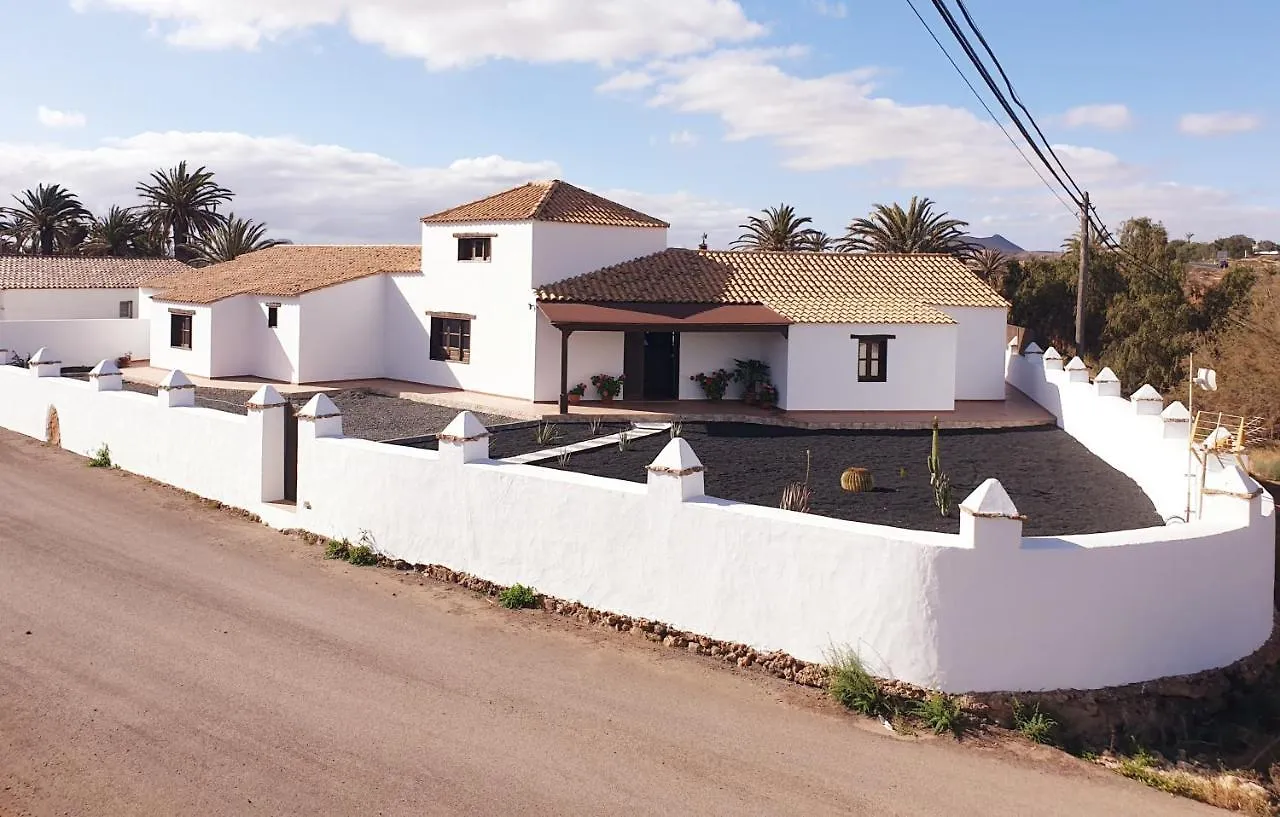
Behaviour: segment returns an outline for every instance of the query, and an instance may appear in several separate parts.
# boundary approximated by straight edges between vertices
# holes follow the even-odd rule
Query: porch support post
[[[569,410],[568,397],[568,377],[567,373],[568,361],[569,340],[572,330],[561,327],[560,383],[559,410],[560,414],[567,414]]]

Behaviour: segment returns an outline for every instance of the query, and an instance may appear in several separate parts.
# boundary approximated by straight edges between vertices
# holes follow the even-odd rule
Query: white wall
[[[779,371],[774,361],[780,357],[785,361],[785,339],[777,332],[682,332],[680,338],[679,365],[679,399],[706,400],[703,389],[689,377],[698,373],[710,373],[722,367],[733,373],[735,367],[734,359],[759,359],[771,364],[771,380],[777,385]],[[726,394],[726,399],[739,399],[743,396],[744,384],[731,383]],[[782,355],[776,353],[780,343],[784,348]]]
[[[1005,400],[1005,355],[1007,343],[1007,309],[969,307],[935,307],[958,322],[958,329],[955,386],[955,400]]]
[[[31,370],[0,366],[0,427],[44,440],[49,407],[57,409],[62,447],[85,456],[108,444],[113,463],[125,469],[243,509],[256,507],[261,501],[260,483],[256,481],[263,459],[262,443],[245,416],[203,408],[164,408],[157,397],[129,391],[97,392],[90,383],[67,378],[37,378]]]
[[[149,310],[150,318],[150,365],[162,369],[179,369],[186,373],[206,377],[214,377],[212,360],[213,354],[212,332],[214,308],[220,305],[196,305],[153,301]],[[192,349],[181,349],[170,347],[171,328],[170,308],[195,312],[192,319]]]
[[[790,327],[788,341],[787,388],[781,392],[780,406],[787,410],[902,410],[953,411],[956,382],[956,354],[957,327],[953,325],[900,325],[798,324]],[[896,336],[887,342],[887,382],[857,382],[857,343],[851,334],[883,334]]]
[[[533,264],[531,286],[536,287],[665,250],[667,244],[667,228],[614,227],[548,222],[534,222],[532,226]]]
[[[67,367],[92,366],[104,359],[114,359],[127,354],[137,358],[145,358],[148,354],[150,330],[149,321],[134,319],[98,319],[94,320],[54,320],[6,321],[0,322],[0,348],[28,356],[41,347],[47,347]]]
[[[138,290],[134,288],[114,289],[21,289],[0,291],[0,320],[59,320],[82,319],[120,319],[119,305],[123,300],[133,303],[134,315],[140,317],[138,309]]]
[[[301,353],[300,340],[303,324],[302,299],[259,296],[244,296],[243,319],[245,323],[243,340],[244,348],[240,373],[291,383],[305,382],[300,379],[300,365],[305,362]],[[268,304],[278,304],[277,319],[278,325],[274,328],[268,326]],[[219,344],[223,341],[222,327],[219,323]],[[380,332],[374,335],[380,346]]]
[[[300,382],[309,383],[338,380],[380,377],[384,369],[384,310],[390,285],[386,275],[374,275],[304,294],[301,299],[301,359]],[[394,350],[405,355],[413,354],[416,349]]]
[[[502,583],[526,582],[545,593],[715,637],[819,661],[831,645],[850,645],[881,675],[952,692],[1097,687],[1222,666],[1255,650],[1271,633],[1275,510],[1268,496],[1206,498],[1206,518],[1189,524],[1086,536],[1022,538],[1019,520],[967,516],[958,535],[913,531],[805,515],[703,497],[700,474],[652,477],[650,486],[480,459],[464,464],[458,448],[446,444],[438,453],[330,436],[334,420],[300,424],[297,511],[261,504],[267,464],[278,465],[282,435],[268,440],[253,418],[197,409],[165,409],[154,396],[94,392],[90,384],[0,366],[0,426],[43,440],[47,408],[57,406],[65,447],[84,454],[106,441],[121,467],[263,515],[273,525],[351,539],[368,529],[382,554],[410,561],[444,565]],[[1163,436],[1163,428],[1146,425],[1123,439],[1108,461],[1135,459]]]
[[[577,331],[570,334],[568,366],[568,388],[583,382],[587,387],[584,399],[591,400],[598,399],[598,394],[590,382],[591,376],[599,374],[623,374],[625,333],[621,332],[595,332]],[[542,313],[537,312],[537,347],[535,400],[551,402],[560,399],[560,354],[561,334]],[[626,385],[624,381],[622,398],[626,396]]]
[[[532,293],[532,232],[530,223],[487,223],[460,225],[424,224],[422,274],[391,276],[386,292],[386,322],[383,336],[385,377],[528,399],[534,394],[534,344],[536,315]],[[432,311],[472,314],[470,364],[430,360],[430,315]],[[457,241],[453,233],[496,233],[492,241],[491,261],[457,261]]]

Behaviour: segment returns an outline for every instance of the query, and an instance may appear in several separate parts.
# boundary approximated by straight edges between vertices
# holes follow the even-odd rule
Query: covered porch
[[[707,344],[682,343],[682,338],[691,335],[718,335],[722,337],[727,333],[767,334],[777,338],[786,339],[791,321],[768,307],[758,304],[540,302],[537,307],[559,334],[560,346],[558,402],[559,413],[566,416],[570,411],[570,338],[576,332],[621,333],[623,337],[622,372],[624,379],[623,393],[627,403],[673,403],[682,407],[691,401],[687,387],[681,391],[686,370],[699,369],[705,359],[707,371],[729,366],[733,357],[752,357],[749,351],[735,352],[726,361],[722,348],[708,355]],[[574,409],[584,411],[594,406],[578,404]],[[785,353],[780,363],[785,371]],[[602,407],[612,407],[612,403],[601,403]]]

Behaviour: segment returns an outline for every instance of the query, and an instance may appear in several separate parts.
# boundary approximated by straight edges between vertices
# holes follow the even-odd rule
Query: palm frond
[[[762,210],[763,216],[751,216],[746,223],[739,225],[745,232],[729,246],[736,249],[787,251],[803,249],[808,235],[813,230],[805,226],[812,222],[811,217],[799,217],[792,205],[781,204],[777,207]]]
[[[279,245],[292,243],[286,240],[266,238],[267,224],[236,217],[234,213],[228,213],[220,223],[207,233],[201,236],[191,245],[193,265],[202,266],[230,261],[242,255]]]
[[[964,229],[968,226],[967,222],[950,218],[947,213],[934,213],[934,203],[930,199],[913,196],[906,210],[898,202],[892,205],[876,204],[868,217],[853,220],[837,248],[846,252],[928,253],[940,253],[966,257],[972,253],[973,248]]]

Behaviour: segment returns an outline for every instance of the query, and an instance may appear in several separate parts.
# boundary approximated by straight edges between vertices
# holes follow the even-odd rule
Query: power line
[[[1075,211],[1049,182],[1029,158],[1001,121],[982,97],[917,9],[912,0],[906,1],[917,18],[960,77],[1022,159],[1045,186],[1058,200],[1068,212],[1074,215]]]

